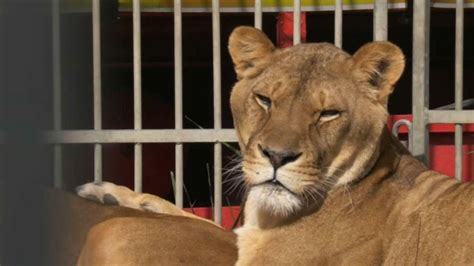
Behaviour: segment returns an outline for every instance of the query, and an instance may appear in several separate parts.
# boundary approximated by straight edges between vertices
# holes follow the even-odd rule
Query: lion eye
[[[256,94],[256,99],[257,103],[263,107],[263,108],[267,110],[268,109],[271,107],[271,99],[265,96],[258,94]]]
[[[340,116],[341,112],[336,110],[325,110],[320,113],[320,120],[323,122],[327,121],[332,120]]]

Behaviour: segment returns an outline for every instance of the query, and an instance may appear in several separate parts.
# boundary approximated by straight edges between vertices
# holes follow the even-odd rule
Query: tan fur
[[[15,218],[15,224],[10,225],[9,237],[18,236],[28,242],[23,245],[34,249],[27,252],[37,260],[35,265],[62,266],[76,265],[82,248],[81,265],[112,265],[100,263],[124,257],[128,258],[122,262],[138,262],[131,265],[136,265],[151,257],[152,265],[207,265],[211,263],[215,265],[229,265],[236,261],[235,235],[207,222],[186,218],[141,211],[119,206],[108,206],[80,198],[70,193],[55,189],[45,189],[20,182],[20,186],[5,186],[0,183],[0,191],[14,187],[21,188],[22,193],[28,192],[28,197],[19,196],[12,206],[25,213],[30,220],[31,226],[26,228],[18,225]],[[33,230],[39,230],[41,234],[41,242],[37,241]],[[110,257],[93,256],[101,252],[109,252]],[[9,260],[4,260],[5,265],[19,265],[8,263],[12,255]],[[120,254],[114,254],[112,250],[120,250]],[[201,250],[197,254],[192,250]],[[117,242],[117,237],[122,240]],[[189,263],[191,258],[194,263]],[[21,250],[15,253],[21,254]],[[213,239],[208,241],[202,239]],[[123,265],[119,263],[114,265]]]
[[[391,265],[420,264],[474,264],[474,188],[472,184],[459,184],[447,177],[428,170],[409,153],[386,129],[388,97],[402,73],[405,64],[403,54],[397,46],[388,42],[374,42],[363,46],[352,56],[330,44],[302,44],[282,50],[276,49],[261,31],[247,27],[238,27],[229,37],[229,49],[239,80],[232,90],[230,102],[243,156],[242,167],[247,193],[244,209],[244,225],[236,231],[238,238],[238,265],[310,265],[331,264],[362,265],[387,264]],[[105,227],[91,232],[92,245],[99,250],[102,236],[112,234],[118,241],[135,239],[124,229],[127,225],[123,221],[118,232]],[[121,203],[140,196],[130,192],[125,197],[111,188],[110,192]],[[147,198],[167,213],[176,213],[172,208],[161,208],[166,203],[155,198]],[[92,259],[108,255],[100,251]],[[143,204],[132,204],[131,207],[142,209]],[[144,236],[145,241],[152,241],[151,237]],[[149,250],[145,244],[143,252]]]
[[[185,217],[169,216],[161,217],[146,218],[128,217],[110,219],[92,228],[88,235],[85,246],[81,253],[78,265],[90,266],[97,265],[204,265],[231,265],[236,261],[235,238],[232,234],[206,222],[196,220]]]

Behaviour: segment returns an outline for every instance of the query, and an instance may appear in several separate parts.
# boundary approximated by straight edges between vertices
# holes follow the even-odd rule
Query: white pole
[[[140,0],[133,0],[133,51],[134,92],[134,130],[142,130],[142,98],[141,92],[142,88],[141,75],[141,21]],[[134,190],[137,192],[142,192],[142,143],[135,143],[134,152]]]
[[[301,43],[301,0],[294,0],[294,4],[293,21],[293,44],[295,45]]]
[[[341,48],[342,48],[342,44],[343,36],[342,32],[343,26],[343,4],[342,0],[336,0],[335,13],[335,30],[334,34],[335,46]]]
[[[388,14],[388,5],[387,0],[377,0],[374,2],[373,25],[373,37],[374,41],[385,41],[387,40],[387,36]]]
[[[213,93],[214,97],[213,101],[214,109],[214,129],[222,129],[221,118],[221,62],[220,39],[220,11],[219,0],[212,0],[212,20],[213,42]],[[218,224],[222,224],[222,147],[220,143],[215,143],[214,146],[214,215],[214,221]]]
[[[181,130],[183,127],[183,108],[182,103],[183,101],[182,86],[182,19],[181,0],[174,0],[174,46],[175,68],[175,118],[175,129]],[[183,143],[176,143],[175,150],[175,176],[176,180],[175,191],[175,203],[179,208],[183,208],[183,187],[184,183],[183,178]]]
[[[463,36],[464,26],[464,0],[456,0],[456,19],[455,52],[455,110],[460,111],[463,109],[462,103],[463,101],[463,53],[464,45],[463,47],[464,40]],[[462,156],[463,138],[463,128],[462,124],[455,124],[455,177],[458,181],[462,182],[463,154]]]
[[[60,9],[59,0],[52,0],[52,33],[53,37],[52,44],[53,66],[53,129],[57,131],[61,130],[61,121],[62,117],[61,112],[61,57],[60,34]],[[61,145],[54,145],[54,185],[57,189],[62,187],[62,150]]]
[[[94,130],[101,130],[102,126],[102,115],[101,108],[102,110],[101,89],[101,38],[100,11],[100,0],[93,0],[92,4],[93,4],[92,12],[93,16],[93,86],[94,120]],[[94,182],[102,181],[102,148],[101,144],[95,144],[94,149]]]
[[[254,24],[255,28],[262,30],[262,0],[255,0],[255,4],[254,21],[255,19]]]

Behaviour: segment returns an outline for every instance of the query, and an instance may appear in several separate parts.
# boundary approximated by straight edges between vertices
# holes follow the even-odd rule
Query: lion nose
[[[259,143],[258,147],[264,156],[264,157],[268,158],[274,169],[277,169],[282,166],[288,163],[295,161],[300,157],[302,153],[298,153],[286,151],[276,151],[266,148],[262,147]]]

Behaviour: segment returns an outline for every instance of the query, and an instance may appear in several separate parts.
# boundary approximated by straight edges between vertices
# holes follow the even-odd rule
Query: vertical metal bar
[[[133,55],[134,89],[134,129],[138,130],[142,129],[142,119],[141,80],[141,19],[140,0],[133,0],[133,48],[134,50]],[[134,190],[137,192],[142,192],[142,143],[136,143],[134,149]]]
[[[374,2],[373,25],[373,37],[374,41],[385,41],[387,40],[387,36],[388,14],[388,5],[387,0],[377,0]]]
[[[181,9],[182,5],[181,0],[174,0],[174,47],[175,67],[174,71],[175,85],[175,129],[183,129],[183,114],[182,100],[183,96],[182,91],[182,11]],[[176,143],[175,150],[175,176],[176,180],[175,191],[175,203],[177,207],[182,208],[183,206],[183,187],[184,183],[183,178],[183,143]]]
[[[214,123],[214,129],[222,129],[221,118],[221,69],[220,24],[220,9],[219,0],[212,0],[212,20],[213,42],[213,87]],[[218,224],[222,224],[222,147],[220,143],[215,143],[214,146],[214,221]]]
[[[343,21],[343,15],[342,17],[343,11],[343,1],[341,0],[336,0],[335,13],[335,30],[334,34],[335,46],[341,48],[342,48],[342,40],[343,38],[342,33],[343,25],[342,27]]]
[[[100,130],[102,127],[102,113],[101,109],[102,104],[101,95],[101,41],[100,0],[93,0],[92,4],[93,28],[93,86],[94,120],[94,130]],[[102,144],[95,144],[94,149],[94,182],[102,181]]]
[[[412,151],[413,155],[423,161],[428,165],[429,161],[429,155],[428,151],[429,143],[429,134],[427,128],[428,119],[427,115],[427,111],[429,107],[429,47],[430,15],[430,1],[420,0],[414,0],[413,29],[413,64],[412,83],[413,137],[413,142]]]
[[[53,73],[53,126],[54,130],[61,130],[61,121],[62,117],[61,110],[61,65],[60,26],[60,9],[59,0],[52,0],[52,37]],[[54,185],[57,189],[62,187],[62,150],[61,145],[57,144],[54,147]]]
[[[456,0],[456,24],[455,57],[455,110],[463,110],[463,48],[464,48],[463,44],[464,40],[463,36],[464,24],[464,10],[463,8],[464,4],[464,0]],[[462,124],[455,124],[455,177],[458,181],[462,182],[463,154],[462,156],[463,136],[463,128]]]
[[[294,0],[293,20],[293,44],[295,45],[301,43],[301,0]]]
[[[255,0],[255,9],[254,20],[254,24],[255,28],[262,30],[262,0]]]

